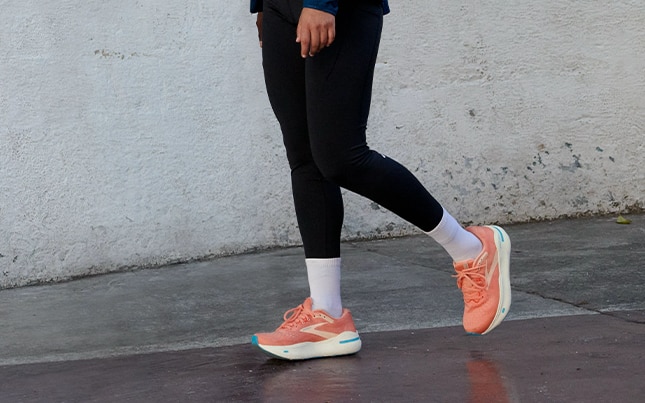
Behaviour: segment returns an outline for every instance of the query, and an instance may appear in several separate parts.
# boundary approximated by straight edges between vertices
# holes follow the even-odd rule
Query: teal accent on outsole
[[[346,344],[358,341],[361,339],[358,337],[357,337],[353,339],[340,341],[339,344]]]
[[[467,335],[470,336],[482,336],[482,334],[470,332],[467,332]]]
[[[272,353],[267,351],[260,348],[261,351],[266,355],[272,358],[281,360],[285,360],[289,361],[290,359],[276,355]]]
[[[251,340],[251,344],[257,347],[259,347],[258,343],[258,339],[256,335],[253,335]]]

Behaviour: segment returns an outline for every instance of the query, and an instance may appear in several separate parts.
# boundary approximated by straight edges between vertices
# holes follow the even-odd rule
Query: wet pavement
[[[354,356],[289,363],[267,358],[247,344],[251,333],[276,328],[284,311],[305,299],[307,289],[301,251],[295,248],[224,258],[206,262],[96,277],[63,284],[0,291],[0,402],[205,402],[248,401],[289,402],[394,402],[405,401],[452,402],[641,402],[645,393],[645,215],[633,215],[631,225],[617,225],[613,217],[591,218],[505,226],[513,242],[512,268],[513,304],[507,320],[486,337],[466,336],[460,325],[462,304],[451,273],[450,260],[425,236],[343,244],[343,298],[354,314],[364,348]]]

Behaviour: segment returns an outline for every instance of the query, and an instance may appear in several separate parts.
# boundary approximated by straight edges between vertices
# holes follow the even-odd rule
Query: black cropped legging
[[[340,256],[340,236],[344,212],[340,186],[370,199],[425,231],[433,230],[442,218],[443,208],[407,169],[392,159],[370,149],[366,141],[366,129],[371,99],[373,74],[381,35],[383,16],[380,0],[361,0],[341,1],[336,20],[336,38],[334,43],[313,57],[302,59],[300,55],[300,45],[295,42],[297,25],[302,6],[302,0],[265,0],[263,23],[263,65],[268,96],[274,112],[280,124],[291,172],[293,194],[296,214],[307,258],[332,258]]]

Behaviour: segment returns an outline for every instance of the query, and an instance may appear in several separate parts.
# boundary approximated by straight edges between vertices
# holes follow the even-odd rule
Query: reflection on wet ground
[[[3,401],[41,402],[167,402],[171,401],[360,402],[426,401],[431,402],[593,402],[598,401],[639,402],[645,394],[644,378],[645,324],[623,318],[643,317],[642,311],[617,315],[589,315],[525,320],[508,322],[487,336],[480,337],[466,336],[459,327],[406,331],[369,333],[363,335],[364,349],[355,356],[292,362],[269,359],[248,345],[80,361],[0,367]]]

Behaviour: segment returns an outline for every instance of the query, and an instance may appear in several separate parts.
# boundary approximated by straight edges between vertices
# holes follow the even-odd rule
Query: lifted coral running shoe
[[[483,335],[488,333],[501,323],[508,313],[511,304],[510,267],[510,260],[511,242],[506,232],[498,226],[467,227],[466,230],[474,234],[483,243],[483,250],[475,259],[453,263],[456,271],[457,284],[463,293],[464,305],[463,326],[467,333]]]
[[[361,341],[354,324],[350,311],[344,308],[341,318],[335,319],[326,312],[321,310],[312,311],[312,298],[307,298],[303,304],[286,312],[284,316],[284,323],[272,333],[258,333],[252,336],[252,344],[271,357],[289,360],[298,360],[354,354],[361,349]]]

